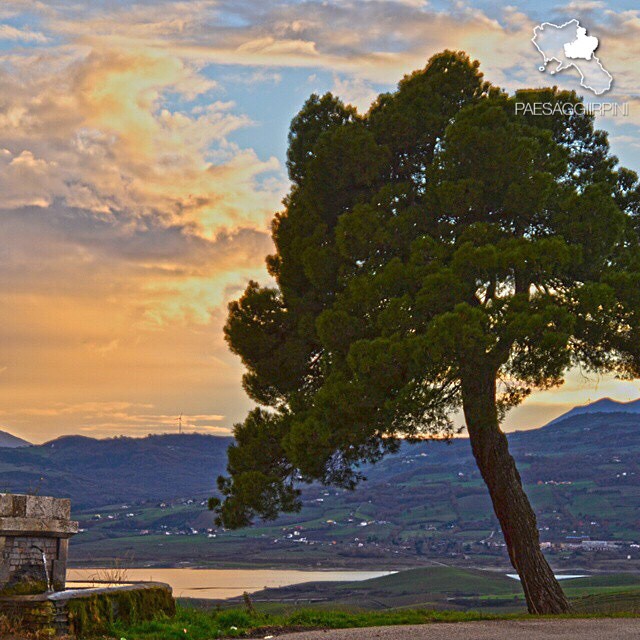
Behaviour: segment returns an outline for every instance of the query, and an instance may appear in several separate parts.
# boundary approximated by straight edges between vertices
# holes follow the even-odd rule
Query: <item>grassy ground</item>
[[[406,571],[362,582],[340,583],[312,583],[262,591],[252,595],[251,600],[215,601],[182,600],[176,619],[162,619],[134,626],[117,625],[112,630],[112,638],[130,640],[210,640],[223,637],[263,637],[289,631],[316,628],[321,629],[520,618],[527,616],[520,583],[495,572],[437,566]],[[575,616],[640,616],[640,577],[630,574],[609,574],[569,580],[562,584],[571,601]]]
[[[262,637],[283,632],[307,629],[320,629],[412,624],[456,622],[497,619],[506,617],[472,612],[413,610],[370,612],[327,611],[310,609],[303,609],[280,615],[260,613],[251,613],[238,609],[210,612],[190,608],[180,607],[174,620],[158,620],[131,627],[116,625],[112,631],[114,637],[129,640],[207,640],[224,637]]]
[[[211,640],[218,638],[251,637],[262,638],[289,632],[313,629],[325,629],[439,623],[471,622],[482,620],[501,620],[534,618],[525,614],[498,615],[475,612],[421,610],[417,609],[379,612],[358,612],[303,609],[280,615],[253,613],[238,609],[215,612],[209,612],[196,609],[180,607],[176,618],[171,620],[157,620],[130,627],[117,625],[112,628],[113,638],[123,640]],[[607,613],[576,613],[566,617],[635,617],[639,615],[625,611]]]
[[[160,617],[153,621],[133,625],[117,624],[110,629],[109,637],[115,640],[211,640],[218,638],[275,636],[285,631],[392,625],[438,623],[488,620],[527,619],[520,583],[496,572],[439,566],[411,570],[362,582],[342,583],[313,583],[263,591],[249,597],[226,601],[182,600],[175,618]],[[576,616],[640,616],[640,577],[630,574],[609,574],[569,580],[562,583]],[[0,627],[0,638],[7,638]]]
[[[158,620],[133,627],[117,626],[112,629],[114,638],[130,640],[209,640],[222,637],[263,637],[289,631],[316,628],[322,629],[521,618],[528,618],[519,583],[497,573],[448,567],[433,567],[426,569],[416,569],[362,582],[325,584],[317,583],[261,592],[244,601],[237,599],[231,609],[228,603],[221,603],[213,610],[211,602],[183,601],[174,620]],[[601,575],[567,581],[564,586],[576,616],[640,616],[640,577],[624,575]]]

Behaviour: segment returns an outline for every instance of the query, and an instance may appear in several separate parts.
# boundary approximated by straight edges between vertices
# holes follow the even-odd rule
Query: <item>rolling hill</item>
[[[616,401],[610,398],[604,398],[594,402],[573,408],[550,422],[547,426],[559,423],[566,419],[579,415],[605,413],[623,413],[640,414],[640,398],[633,401],[625,402]]]
[[[33,492],[71,498],[75,509],[116,503],[166,500],[187,495],[198,495],[211,492],[217,475],[222,472],[226,463],[226,450],[232,439],[196,434],[150,436],[143,438],[117,438],[101,440],[78,436],[63,437],[42,445],[10,450],[0,450],[0,490],[10,492]]]
[[[42,445],[33,446],[11,435],[0,431],[0,489],[7,491],[35,491],[70,497],[76,508],[89,508],[121,502],[156,501],[195,495],[207,495],[214,490],[216,477],[225,470],[226,450],[233,438],[199,434],[164,434],[139,438],[123,437],[100,439],[78,436],[62,437]],[[634,403],[616,403],[606,398],[585,407],[578,407],[541,428],[509,434],[510,447],[526,479],[566,479],[583,477],[588,456],[609,457],[619,454],[640,454],[640,399]],[[464,468],[466,478],[478,476],[466,438],[458,438],[446,444],[435,442],[403,446],[399,454],[387,457],[379,465],[364,467],[369,480],[360,490],[373,484],[400,481],[406,476],[428,477]],[[16,447],[10,451],[2,447]]]
[[[314,485],[305,488],[302,513],[283,516],[276,521],[233,532],[216,530],[205,500],[214,492],[216,476],[224,471],[230,438],[192,434],[97,440],[77,436],[58,439],[41,446],[0,450],[0,490],[29,491],[70,497],[84,532],[73,541],[74,559],[98,561],[128,554],[143,562],[184,562],[272,566],[276,564],[326,566],[406,566],[422,558],[466,559],[475,566],[507,562],[500,533],[486,490],[465,439],[406,445],[396,454],[363,469],[368,479],[353,492]],[[635,412],[603,412],[573,414],[539,429],[509,434],[509,442],[527,490],[538,515],[542,541],[578,548],[554,551],[558,563],[598,563],[603,558],[625,568],[640,567],[640,548],[628,546],[640,538],[640,415]],[[581,539],[621,541],[621,549],[594,554],[580,550]]]
[[[0,431],[0,448],[16,448],[30,446],[30,443],[24,440],[5,431]]]
[[[252,601],[262,607],[264,602],[271,612],[297,605],[311,606],[315,609],[376,610],[390,610],[400,611],[412,608],[425,608],[431,610],[462,611],[481,611],[487,613],[520,613],[526,610],[521,584],[499,572],[439,565],[406,570],[382,577],[356,582],[315,582],[268,589],[252,594]],[[575,611],[590,613],[640,612],[640,579],[637,575],[623,574],[609,574],[574,578],[563,581],[563,587]],[[217,601],[219,606],[237,606],[243,603],[243,598],[235,598],[225,601]]]

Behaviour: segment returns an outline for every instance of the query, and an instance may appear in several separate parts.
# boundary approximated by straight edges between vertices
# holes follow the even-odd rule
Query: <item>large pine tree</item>
[[[425,68],[402,79],[395,93],[381,95],[364,117],[330,94],[311,97],[291,124],[288,159],[292,188],[272,226],[276,253],[266,260],[276,288],[250,283],[241,299],[231,304],[225,331],[229,346],[245,363],[244,389],[260,406],[235,428],[236,443],[229,450],[228,478],[218,480],[224,501],[216,503],[221,522],[230,527],[245,526],[256,516],[273,519],[280,512],[299,509],[300,482],[322,481],[352,488],[360,478],[357,467],[397,449],[400,439],[445,438],[455,434],[450,416],[462,408],[473,453],[491,496],[513,565],[519,575],[531,613],[566,612],[568,603],[540,549],[536,521],[500,425],[503,415],[533,390],[559,385],[567,369],[580,363],[586,370],[636,377],[640,375],[640,257],[638,246],[638,187],[635,173],[619,168],[609,151],[606,133],[594,129],[593,117],[576,112],[551,116],[516,115],[515,102],[581,103],[575,94],[549,89],[522,91],[511,97],[484,81],[477,65],[464,54],[446,51],[433,57]]]

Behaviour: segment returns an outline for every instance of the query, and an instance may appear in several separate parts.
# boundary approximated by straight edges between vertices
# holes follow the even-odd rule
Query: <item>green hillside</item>
[[[489,497],[464,439],[448,444],[430,443],[407,447],[364,472],[369,479],[352,492],[316,486],[305,487],[303,512],[239,531],[216,530],[204,503],[209,492],[193,493],[171,500],[107,506],[76,511],[86,531],[74,541],[74,559],[98,561],[125,553],[145,562],[162,557],[171,562],[223,565],[358,567],[402,568],[435,559],[468,566],[508,565],[508,561]],[[627,571],[640,568],[640,549],[633,545],[638,535],[640,495],[640,416],[625,414],[580,415],[542,429],[509,436],[527,491],[538,514],[542,540],[555,545],[547,551],[555,566]],[[620,547],[591,552],[580,547],[582,539],[619,541]]]
[[[466,440],[459,439],[447,444],[434,442],[402,447],[399,453],[363,470],[367,479],[354,492],[314,485],[305,487],[303,512],[234,532],[216,529],[205,501],[214,491],[215,477],[224,470],[229,438],[187,434],[103,440],[76,437],[60,439],[42,446],[0,450],[0,490],[29,491],[70,497],[83,532],[73,540],[72,557],[75,562],[104,563],[116,557],[132,557],[137,562],[189,563],[220,566],[274,566],[403,568],[427,563],[432,559],[465,566],[508,566],[508,561],[484,483],[479,475]],[[621,571],[640,570],[640,550],[636,545],[640,521],[640,414],[604,413],[576,415],[541,429],[509,435],[510,444],[539,519],[542,540],[554,544],[547,554],[556,567]],[[591,551],[580,547],[582,539],[619,541],[620,547]]]
[[[322,609],[357,611],[362,610],[377,610],[424,609],[462,611],[474,610],[489,613],[518,613],[527,611],[520,583],[497,572],[445,566],[435,566],[403,571],[390,575],[360,582],[334,583],[319,582],[261,591],[251,596],[254,604],[271,612],[284,611],[287,606],[311,606]],[[627,574],[608,574],[563,580],[563,586],[577,613],[640,612],[640,577]],[[238,598],[224,602],[225,606],[241,605],[242,599]]]

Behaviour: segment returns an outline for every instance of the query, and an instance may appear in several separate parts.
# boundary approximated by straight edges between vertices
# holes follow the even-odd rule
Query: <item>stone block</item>
[[[13,517],[25,517],[26,515],[27,495],[13,495]]]
[[[25,495],[13,494],[0,494],[0,517],[19,517],[70,520],[71,507],[69,499],[57,498],[46,496]]]
[[[62,499],[45,496],[26,496],[25,517],[30,518],[54,519],[67,520],[70,518],[70,500],[66,499]]]
[[[10,517],[14,515],[13,510],[13,496],[10,494],[0,493],[0,517]]]
[[[28,518],[51,519],[54,517],[53,510],[53,499],[48,497],[35,496],[31,495],[26,497],[25,510],[24,517]]]
[[[52,564],[51,572],[50,576],[54,586],[64,585],[66,581],[66,561],[62,560],[54,560]]]
[[[64,587],[68,546],[68,538],[78,532],[78,523],[70,520],[70,500],[44,496],[0,494],[0,590],[5,589],[8,594],[13,586],[22,582],[32,580],[41,581],[44,576],[44,555],[49,573],[59,587]]]
[[[75,535],[78,531],[78,523],[74,521],[51,519],[46,520],[44,519],[20,517],[0,518],[0,535],[5,536],[13,535],[18,536],[41,536],[64,537]]]
[[[68,520],[71,518],[71,503],[70,499],[60,498],[53,498],[53,507],[54,517],[59,519]]]

